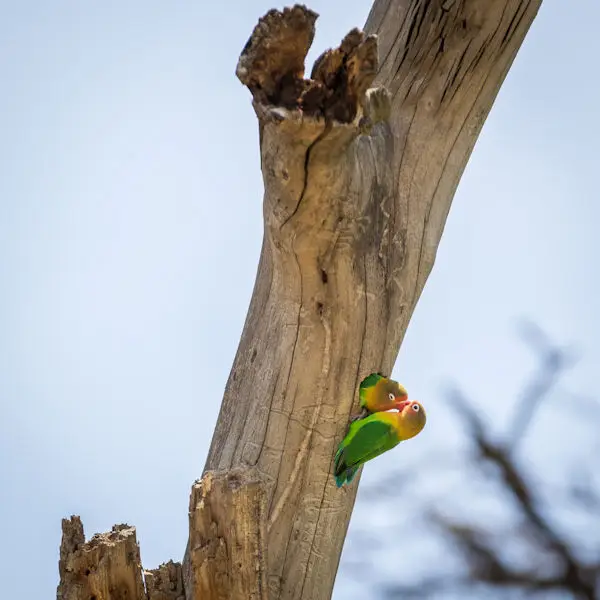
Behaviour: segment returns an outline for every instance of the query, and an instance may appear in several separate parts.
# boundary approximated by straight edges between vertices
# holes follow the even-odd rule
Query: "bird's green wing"
[[[386,378],[380,373],[372,373],[361,381],[359,388],[359,393],[360,403],[361,407],[365,407],[368,401],[367,396],[377,384],[380,381]]]
[[[392,425],[384,420],[377,414],[372,416],[353,422],[347,435],[341,443],[335,456],[334,475],[338,487],[351,481],[361,465],[398,444],[399,439]]]
[[[352,466],[363,463],[379,455],[393,447],[397,444],[399,440],[396,432],[390,424],[377,418],[368,418],[352,424],[348,437],[348,442],[344,450],[347,465]]]

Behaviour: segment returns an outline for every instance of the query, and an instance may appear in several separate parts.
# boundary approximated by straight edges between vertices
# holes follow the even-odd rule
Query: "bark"
[[[110,599],[146,600],[146,595],[142,575],[139,549],[134,528],[127,525],[115,525],[110,533],[96,534],[87,544],[84,540],[83,526],[79,517],[73,517],[69,520],[63,519],[62,525],[63,535],[61,546],[59,567],[60,579],[57,595],[58,600],[98,600]]]
[[[193,486],[190,503],[190,532],[188,573],[186,589],[191,590],[187,597],[195,600],[214,599],[245,598],[249,600],[262,600],[267,598],[266,592],[265,545],[266,499],[262,482],[251,470],[232,470],[219,476],[209,472]]]
[[[202,481],[194,486],[190,506],[190,539],[184,560],[183,579],[187,599],[239,598],[327,600],[330,596],[358,484],[338,490],[331,476],[332,458],[357,403],[356,389],[361,378],[373,371],[391,372],[408,323],[433,264],[455,190],[478,135],[507,72],[542,0],[376,0],[363,33],[353,29],[336,49],[325,52],[316,62],[310,79],[304,79],[304,60],[314,35],[316,14],[302,6],[268,13],[259,23],[242,51],[236,75],[250,89],[259,124],[261,161],[264,183],[264,237],[254,292],[239,346],[227,385]]]

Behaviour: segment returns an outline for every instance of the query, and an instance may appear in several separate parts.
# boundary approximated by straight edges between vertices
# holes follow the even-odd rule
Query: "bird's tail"
[[[344,483],[348,484],[352,481],[360,466],[348,466],[345,461],[344,450],[345,449],[341,448],[337,452],[334,461],[334,476],[337,488],[340,488]]]
[[[335,475],[336,486],[339,488],[345,483],[347,484],[351,483],[357,472],[360,467],[349,467],[339,475]]]

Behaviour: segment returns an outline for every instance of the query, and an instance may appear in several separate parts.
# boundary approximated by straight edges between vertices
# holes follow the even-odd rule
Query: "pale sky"
[[[122,522],[136,525],[145,567],[182,556],[187,539],[187,512],[190,484],[200,475],[252,291],[262,236],[262,194],[257,127],[248,92],[234,76],[237,58],[259,16],[277,5],[265,0],[223,2],[138,0],[101,2],[24,0],[0,5],[0,282],[0,532],[0,574],[6,598],[39,599],[55,595],[61,517],[80,514],[88,536]],[[428,427],[416,440],[366,466],[362,482],[372,482],[399,460],[409,465],[454,438],[442,391],[447,382],[458,382],[500,431],[536,358],[515,337],[514,319],[522,315],[533,319],[559,343],[575,343],[583,358],[562,384],[567,392],[594,395],[599,359],[598,276],[600,205],[597,198],[600,128],[598,71],[600,6],[596,0],[546,0],[491,112],[456,195],[433,270],[408,331],[393,374],[428,408]],[[307,4],[321,14],[310,58],[338,42],[350,28],[364,24],[371,0],[313,1]],[[564,434],[549,403],[533,453],[552,470],[552,457],[570,447],[585,454],[590,448],[585,422]],[[355,598],[340,571],[335,600]],[[358,498],[356,519],[366,507]],[[398,556],[409,552],[399,541]]]

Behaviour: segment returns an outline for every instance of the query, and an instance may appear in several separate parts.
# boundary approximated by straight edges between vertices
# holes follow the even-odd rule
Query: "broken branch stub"
[[[295,216],[302,200],[311,207],[315,205],[314,194],[306,194],[310,169],[312,181],[322,189],[328,189],[332,180],[341,175],[345,178],[349,175],[347,151],[351,143],[359,134],[368,134],[376,123],[387,120],[391,105],[389,93],[383,88],[370,88],[379,68],[377,36],[354,29],[347,34],[338,48],[325,51],[315,62],[310,79],[304,79],[304,62],[314,36],[317,14],[300,4],[282,11],[272,10],[259,21],[241,54],[236,71],[239,80],[249,88],[260,124],[262,168],[265,186],[266,221],[277,230]]]
[[[366,93],[377,73],[379,64],[376,34],[367,36],[360,30],[354,29],[347,34],[338,48],[327,50],[316,60],[310,79],[304,79],[306,56],[314,37],[317,14],[301,4],[281,11],[273,10],[260,19],[242,52],[237,66],[236,73],[241,82],[249,88],[256,104],[301,111],[303,116],[322,118],[340,123],[352,123],[365,103]]]
[[[271,104],[288,108],[295,108],[295,100],[302,92],[305,58],[312,43],[315,32],[315,22],[318,15],[304,6],[295,6],[291,8],[286,8],[281,12],[273,9],[260,19],[239,58],[236,73],[241,82],[250,89],[256,101],[265,104]]]
[[[188,547],[188,559],[184,564],[185,577],[188,600],[267,600],[265,527],[267,510],[266,505],[266,495],[263,481],[254,472],[238,469],[224,473],[206,472],[201,480],[194,484],[190,500],[190,535]]]
[[[171,560],[166,563],[161,564],[157,569],[145,570],[144,575],[148,600],[185,600],[185,595],[183,587],[182,572],[181,564]]]
[[[139,549],[136,538],[135,528],[125,524],[113,526],[111,532],[94,535],[89,541],[85,542],[83,527],[79,516],[72,516],[71,519],[63,519],[62,524],[63,535],[61,544],[59,565],[60,581],[57,592],[57,600],[106,600],[120,598],[131,600],[147,600],[143,581]]]

